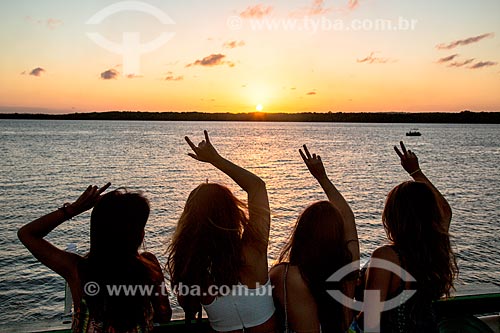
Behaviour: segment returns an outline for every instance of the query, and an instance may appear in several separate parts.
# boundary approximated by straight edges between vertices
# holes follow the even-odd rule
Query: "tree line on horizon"
[[[36,119],[59,120],[124,120],[147,121],[257,121],[280,122],[342,122],[365,123],[471,123],[500,124],[500,112],[480,112],[464,111],[457,113],[434,112],[418,113],[372,112],[351,113],[347,112],[329,112],[325,113],[313,112],[291,113],[264,113],[260,112],[244,113],[215,113],[193,112],[155,112],[133,111],[110,111],[106,112],[73,113],[67,114],[1,113],[0,119]]]

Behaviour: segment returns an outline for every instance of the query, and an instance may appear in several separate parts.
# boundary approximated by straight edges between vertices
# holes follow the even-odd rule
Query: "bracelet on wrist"
[[[409,175],[412,176],[417,173],[421,171],[421,170],[419,167],[418,169],[410,173]]]
[[[70,214],[68,209],[70,205],[70,203],[64,203],[63,206],[58,209],[59,210],[63,213],[65,221],[66,220],[68,220],[72,218],[73,217],[72,214]]]

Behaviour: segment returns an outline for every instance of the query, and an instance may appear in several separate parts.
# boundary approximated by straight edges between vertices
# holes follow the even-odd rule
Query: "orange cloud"
[[[117,70],[113,69],[110,69],[105,71],[100,74],[101,79],[106,80],[117,79],[118,75],[119,77],[119,73]]]
[[[131,79],[140,78],[144,77],[141,75],[131,74],[129,74],[125,76],[127,77],[125,78]]]
[[[325,1],[323,0],[313,0],[313,2],[308,6],[296,11],[293,11],[290,15],[293,17],[310,16],[323,15],[331,11],[333,9],[329,8],[325,8]]]
[[[441,58],[436,62],[439,63],[445,63],[451,61],[460,55],[458,54],[454,54],[443,58]]]
[[[182,76],[176,76],[172,73],[174,72],[168,72],[166,77],[165,78],[166,81],[180,81],[184,79],[184,77]]]
[[[352,10],[359,6],[359,1],[357,0],[349,0],[348,7],[351,11]]]
[[[273,8],[272,6],[265,6],[262,4],[257,4],[259,5],[251,6],[247,7],[244,11],[239,14],[243,18],[261,18],[268,15],[272,12]]]
[[[39,77],[44,73],[46,72],[46,70],[40,67],[38,67],[34,69],[29,73],[29,75]]]
[[[193,63],[186,65],[186,67],[196,66],[196,65],[209,67],[227,64],[230,67],[234,67],[234,63],[229,61],[224,61],[224,60],[226,56],[222,54],[212,54],[200,60],[197,60]]]
[[[245,45],[245,42],[243,41],[228,41],[223,44],[223,47],[231,49],[238,47],[241,47]]]
[[[357,59],[357,62],[359,63],[378,64],[382,64],[387,63],[391,60],[387,58],[383,58],[375,57],[374,54],[376,53],[372,52],[371,51],[370,55],[365,58],[361,59]]]
[[[26,16],[25,19],[26,21],[31,22],[32,22],[39,25],[46,26],[47,28],[52,30],[58,27],[63,24],[63,21],[58,19],[53,18],[43,19],[35,19],[30,16]]]
[[[459,46],[463,46],[478,42],[486,38],[493,38],[495,34],[493,33],[488,33],[477,36],[471,37],[465,39],[459,40],[454,41],[447,44],[442,43],[442,44],[437,45],[436,48],[442,50],[446,50],[455,48]]]
[[[448,67],[462,67],[467,65],[471,63],[476,59],[472,58],[459,62],[454,62],[449,64]]]
[[[485,67],[495,66],[499,63],[495,62],[489,61],[480,61],[475,64],[469,67],[471,69],[477,69]]]

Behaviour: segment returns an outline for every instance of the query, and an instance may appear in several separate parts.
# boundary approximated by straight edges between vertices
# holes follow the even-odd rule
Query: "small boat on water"
[[[408,132],[406,132],[406,136],[419,136],[423,135],[417,130],[419,129],[412,129]]]

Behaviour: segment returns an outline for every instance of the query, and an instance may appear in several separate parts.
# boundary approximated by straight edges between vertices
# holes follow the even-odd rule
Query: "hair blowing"
[[[352,256],[347,247],[347,241],[345,237],[343,219],[337,208],[327,201],[320,201],[308,206],[299,217],[291,237],[283,249],[277,262],[288,262],[292,265],[296,265],[307,284],[317,304],[319,317],[322,329],[326,332],[338,332],[345,331],[350,323],[345,323],[344,309],[341,304],[334,300],[327,292],[326,280],[339,269],[352,261]]]
[[[388,237],[401,253],[402,264],[417,280],[420,297],[427,299],[436,299],[444,295],[448,296],[453,285],[453,280],[458,272],[456,260],[451,248],[450,237],[448,232],[443,225],[443,217],[434,193],[428,185],[422,182],[408,181],[395,187],[388,195],[382,217],[383,223]]]
[[[242,257],[243,233],[245,231],[245,240],[252,241],[259,241],[254,235],[253,226],[249,224],[245,205],[233,195],[229,189],[222,185],[211,183],[203,183],[193,190],[189,196],[168,249],[168,257],[167,266],[173,288],[181,283],[190,286],[199,286],[205,291],[210,285],[227,286],[236,285],[239,281],[239,273],[244,262]]]

